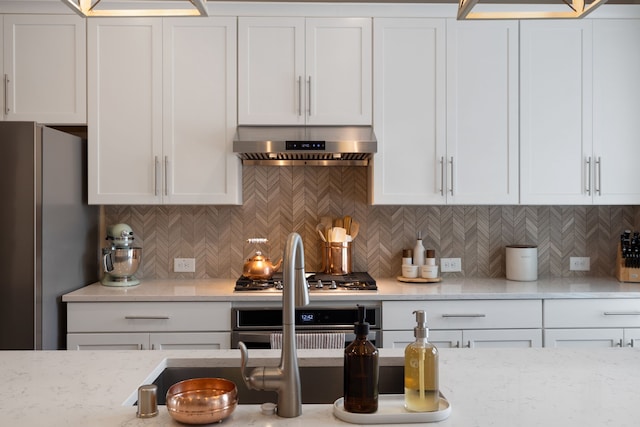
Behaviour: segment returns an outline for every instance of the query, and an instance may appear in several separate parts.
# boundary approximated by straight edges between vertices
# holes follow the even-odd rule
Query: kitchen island
[[[640,351],[636,349],[485,349],[441,350],[440,364],[441,390],[451,403],[452,411],[449,418],[433,425],[445,427],[502,426],[506,427],[575,426],[638,426],[638,419],[634,408],[640,398]],[[100,427],[127,426],[148,427],[181,425],[171,419],[164,406],[159,406],[159,416],[148,419],[136,419],[135,399],[138,386],[150,382],[167,366],[239,366],[239,350],[214,350],[210,351],[57,351],[0,351],[0,376],[3,386],[0,390],[0,426],[85,426]],[[331,405],[303,405],[302,417],[290,419],[280,418],[275,415],[261,415],[259,405],[242,405],[220,425],[269,427],[290,426],[320,427],[330,425],[352,425],[334,418]],[[341,363],[342,352],[338,350],[298,350],[301,366],[323,366]],[[267,362],[276,362],[280,352],[272,350],[252,350],[252,365]],[[402,364],[402,349],[381,349],[381,364]]]

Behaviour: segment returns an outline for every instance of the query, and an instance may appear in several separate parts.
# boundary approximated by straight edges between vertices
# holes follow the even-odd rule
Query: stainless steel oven
[[[238,342],[242,341],[250,349],[266,349],[270,348],[271,333],[282,332],[282,310],[278,308],[248,308],[232,308],[232,333],[231,342],[232,348],[238,348]],[[354,324],[357,320],[357,307],[308,307],[296,309],[295,315],[296,333],[312,332],[316,333],[331,332],[345,333],[345,347],[355,339]],[[370,325],[369,340],[377,347],[381,347],[381,311],[379,306],[366,306],[366,320]]]

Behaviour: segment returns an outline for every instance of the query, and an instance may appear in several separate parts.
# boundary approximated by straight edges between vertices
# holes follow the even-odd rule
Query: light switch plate
[[[174,258],[174,272],[195,272],[195,258]]]

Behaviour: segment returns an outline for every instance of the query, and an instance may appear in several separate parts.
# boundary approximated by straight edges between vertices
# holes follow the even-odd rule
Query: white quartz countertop
[[[615,349],[540,349],[441,349],[440,354],[440,384],[452,407],[451,417],[434,425],[445,427],[506,427],[639,426],[635,409],[640,396],[640,350],[631,348]],[[43,426],[54,427],[83,426],[102,427],[127,426],[148,427],[181,425],[171,419],[164,406],[160,406],[159,416],[148,419],[136,419],[136,408],[130,405],[135,401],[137,386],[150,382],[165,366],[226,365],[239,366],[239,350],[191,351],[0,351],[0,426]],[[303,405],[303,416],[290,419],[261,414],[257,405],[242,405],[220,425],[267,427],[323,427],[329,425],[351,425],[334,418],[331,405]],[[299,350],[300,366],[341,363],[342,352],[338,350]],[[381,363],[401,364],[402,349],[381,349]],[[278,351],[251,351],[254,362],[277,361]]]
[[[378,291],[311,291],[311,301],[360,301],[420,299],[424,300],[453,299],[540,299],[563,298],[640,298],[640,283],[622,283],[611,277],[589,278],[540,279],[532,282],[520,282],[503,279],[445,278],[441,283],[402,283],[395,278],[376,278]],[[141,281],[140,285],[129,287],[109,287],[95,283],[63,296],[63,302],[161,301],[281,301],[281,291],[271,290],[252,292],[234,292],[235,279],[187,279],[179,280],[153,279]]]

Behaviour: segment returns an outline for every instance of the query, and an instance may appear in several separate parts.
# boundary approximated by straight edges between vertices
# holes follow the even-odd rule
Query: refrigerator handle
[[[10,110],[8,100],[9,82],[9,78],[8,74],[4,74],[4,102],[5,114],[9,114]]]

